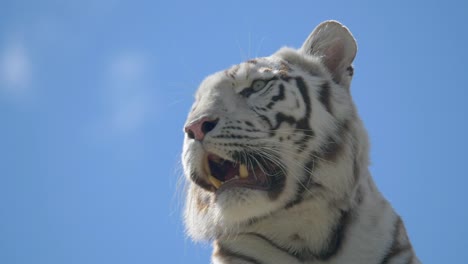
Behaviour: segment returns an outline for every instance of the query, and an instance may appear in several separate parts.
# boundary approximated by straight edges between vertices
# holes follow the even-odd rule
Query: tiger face
[[[340,159],[352,164],[351,156],[346,156],[353,144],[343,144],[345,140],[352,141],[351,126],[356,123],[355,109],[350,96],[349,88],[353,69],[351,65],[356,52],[356,43],[348,30],[337,22],[329,21],[318,26],[299,50],[283,48],[269,57],[253,59],[212,75],[202,82],[195,96],[195,101],[185,124],[185,137],[182,157],[184,170],[189,183],[185,217],[189,233],[196,239],[213,239],[254,221],[295,205],[311,195],[316,195],[340,198],[348,194],[352,180],[336,170],[349,170],[346,166],[332,166]],[[318,166],[330,166],[326,173],[314,172]]]

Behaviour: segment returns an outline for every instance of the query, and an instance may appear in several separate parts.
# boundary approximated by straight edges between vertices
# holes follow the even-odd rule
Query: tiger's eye
[[[266,86],[267,82],[263,80],[257,80],[255,81],[254,81],[251,87],[254,92],[257,92],[264,88]]]

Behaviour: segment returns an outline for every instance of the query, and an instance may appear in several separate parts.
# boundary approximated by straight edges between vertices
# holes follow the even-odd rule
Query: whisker
[[[265,143],[272,143],[276,146],[283,146],[280,151],[279,153],[280,155],[283,151],[296,156],[299,158],[307,158],[311,156],[320,160],[321,161],[322,161],[333,165],[337,163],[330,160],[327,160],[323,158],[318,155],[311,153],[305,153],[301,154],[296,152],[296,151],[290,149],[290,146],[285,142],[279,142],[273,139],[265,139],[257,138],[259,139],[255,139],[256,142],[261,141]],[[326,142],[323,144],[333,143],[335,142]],[[265,145],[266,147],[270,147],[271,146]]]
[[[306,186],[309,186],[311,181],[312,181],[313,176],[309,178],[309,182],[307,184],[303,184],[299,177],[296,175],[289,175],[286,173],[286,169],[282,162],[278,160],[276,160],[280,158],[275,155],[268,155],[268,153],[264,150],[270,151],[273,149],[263,149],[264,151],[259,152],[260,155],[264,155],[264,157],[270,161],[278,166],[284,174],[294,178],[299,181],[298,182],[308,193],[313,194],[312,191]],[[313,171],[309,169],[298,162],[293,162],[295,163],[300,166],[301,166],[303,170],[312,175],[313,175]]]

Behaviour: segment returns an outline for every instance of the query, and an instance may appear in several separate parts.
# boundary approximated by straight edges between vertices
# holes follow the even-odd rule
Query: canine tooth
[[[242,164],[240,164],[239,169],[239,174],[241,178],[247,178],[248,176],[248,170],[246,165]]]
[[[211,175],[209,175],[209,179],[212,184],[218,189],[219,189],[219,188],[222,184],[222,182]]]

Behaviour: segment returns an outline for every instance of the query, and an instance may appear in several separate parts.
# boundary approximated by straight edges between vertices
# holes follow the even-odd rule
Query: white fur
[[[263,263],[380,263],[391,247],[395,226],[398,216],[376,188],[367,168],[369,164],[367,134],[354,106],[349,90],[351,78],[347,71],[353,60],[357,49],[354,39],[347,29],[336,21],[320,24],[299,50],[284,48],[269,57],[255,59],[255,63],[246,62],[208,77],[202,82],[196,96],[196,101],[186,123],[208,116],[216,117],[220,120],[216,128],[207,134],[202,143],[186,137],[184,144],[183,163],[187,177],[193,172],[203,175],[202,158],[206,151],[228,159],[230,151],[239,150],[236,146],[225,148],[221,139],[216,138],[231,121],[249,121],[262,132],[247,132],[246,128],[235,133],[262,138],[276,145],[282,164],[287,164],[285,186],[277,197],[273,200],[266,191],[244,188],[234,188],[218,194],[205,190],[190,181],[185,216],[188,233],[195,239],[215,240],[213,263],[251,263],[239,258],[227,258],[220,248],[227,248],[232,252],[251,257]],[[265,104],[269,94],[278,91],[276,85],[272,92],[256,93],[246,99],[239,94],[256,79],[267,79],[281,75],[286,63],[288,76],[302,78],[308,88],[311,110],[308,123],[315,133],[307,142],[307,148],[300,154],[293,142],[301,138],[300,130],[285,122],[276,130],[273,138],[266,138],[267,124],[252,111],[254,107]],[[325,261],[302,262],[297,258],[273,247],[258,237],[251,237],[250,233],[261,234],[291,252],[298,252],[305,248],[313,252],[320,252],[327,244],[335,227],[341,223],[341,212],[352,212],[338,251]],[[303,201],[291,207],[287,206],[294,198],[307,176],[303,167],[312,157],[307,154],[324,152],[331,135],[335,137],[341,148],[335,159],[329,161],[320,156],[311,170],[313,181],[322,187],[305,190]],[[282,85],[289,85],[285,90],[286,98],[277,102],[274,109],[279,109],[297,120],[306,114],[305,102],[294,100],[301,96],[295,87],[299,85],[295,80],[282,81]],[[330,112],[320,100],[321,86],[325,83],[329,84]],[[413,253],[412,249],[390,259],[390,263],[400,263]],[[271,111],[264,114],[267,119],[274,122],[276,112]],[[289,143],[279,143],[279,137],[290,135]],[[406,234],[402,234],[398,240],[407,244]],[[347,130],[341,136],[340,131],[346,122]],[[353,175],[355,168],[359,168],[359,175]],[[420,263],[414,256],[411,263]],[[362,201],[357,197],[362,194]]]

